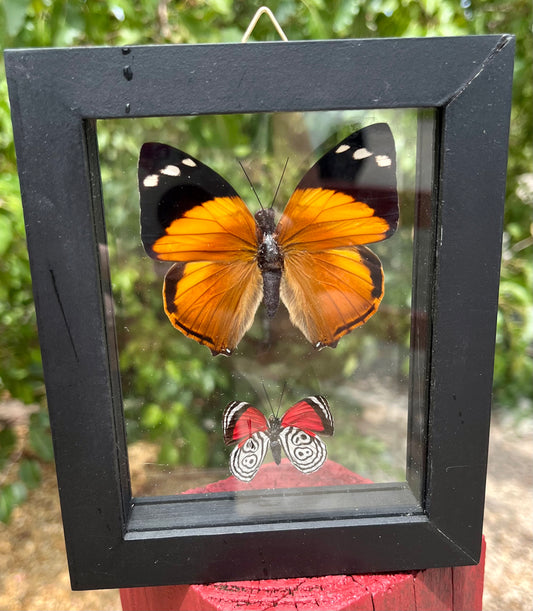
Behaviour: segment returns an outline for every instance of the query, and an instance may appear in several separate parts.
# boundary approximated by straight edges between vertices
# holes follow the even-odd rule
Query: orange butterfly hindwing
[[[396,230],[399,212],[396,185],[396,162],[393,136],[387,124],[374,124],[351,134],[317,161],[298,184],[276,227],[273,209],[260,210],[254,218],[233,188],[218,174],[188,154],[163,144],[149,143],[142,146],[139,164],[139,184],[141,208],[141,236],[146,251],[154,259],[175,262],[166,275],[163,292],[165,310],[172,324],[187,336],[209,347],[214,354],[230,354],[251,325],[260,302],[264,298],[267,316],[274,316],[281,296],[293,323],[316,348],[335,346],[341,337],[362,324],[375,313],[383,296],[383,275],[380,260],[364,245],[386,239]]]

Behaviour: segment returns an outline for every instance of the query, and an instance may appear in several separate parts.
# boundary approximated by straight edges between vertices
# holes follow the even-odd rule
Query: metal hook
[[[257,23],[259,19],[263,14],[267,14],[275,28],[280,37],[283,41],[288,42],[288,39],[283,30],[270,9],[266,6],[262,6],[257,10],[252,19],[242,38],[241,42],[243,43],[247,42]]]

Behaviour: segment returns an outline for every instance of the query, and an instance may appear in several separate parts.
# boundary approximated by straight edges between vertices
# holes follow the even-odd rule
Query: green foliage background
[[[290,39],[395,37],[511,33],[517,37],[503,254],[494,384],[494,404],[519,416],[532,416],[533,269],[531,208],[533,204],[533,81],[531,77],[533,44],[530,0],[276,0],[268,3]],[[141,338],[121,337],[140,314],[161,309],[157,291],[142,300],[143,268],[123,265],[139,245],[121,244],[111,254],[122,271],[114,277],[118,339],[122,346],[121,363],[130,439],[135,439],[147,434],[161,445],[160,461],[172,464],[185,463],[200,466],[220,463],[221,453],[210,417],[210,403],[238,396],[239,389],[229,359],[212,359],[205,349],[190,342],[175,342],[171,335],[153,351],[144,348],[158,320],[144,314]],[[44,390],[29,271],[5,76],[2,65],[0,69],[0,400],[14,398],[41,408],[31,417],[28,447],[20,447],[19,431],[9,421],[0,421],[0,519],[7,520],[14,506],[24,500],[28,490],[39,482],[39,462],[52,459]],[[221,0],[100,0],[0,0],[0,36],[2,48],[26,47],[171,43],[239,42],[256,8],[255,2]],[[139,144],[134,134],[104,125],[98,131],[103,156],[103,183],[114,183],[105,173],[119,157],[136,158]],[[227,116],[217,128],[226,134],[225,141],[245,156],[251,143]],[[278,39],[266,18],[261,19],[252,36],[258,40]],[[133,221],[117,209],[110,221],[120,228]],[[210,143],[213,137],[192,122],[187,129],[198,129],[197,140]],[[153,391],[159,377],[161,391],[145,403],[135,400]],[[108,194],[119,201],[127,197],[117,182],[117,191]],[[151,128],[158,132],[163,126],[152,119]]]

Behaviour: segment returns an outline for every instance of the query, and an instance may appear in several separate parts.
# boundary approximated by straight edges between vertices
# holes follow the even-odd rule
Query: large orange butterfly
[[[273,209],[262,209],[253,216],[235,190],[216,172],[186,153],[164,144],[146,142],[141,150],[138,170],[141,212],[141,236],[146,252],[155,259],[175,262],[166,275],[163,290],[164,308],[172,324],[185,335],[210,348],[213,354],[231,354],[252,323],[257,309],[263,297],[267,316],[273,317],[281,299],[287,308],[292,322],[316,348],[335,347],[340,338],[365,322],[376,312],[384,293],[382,266],[377,256],[363,245],[387,239],[396,229],[399,215],[396,182],[396,164],[394,140],[388,124],[378,123],[355,132],[339,143],[315,163],[296,187],[276,226]]]

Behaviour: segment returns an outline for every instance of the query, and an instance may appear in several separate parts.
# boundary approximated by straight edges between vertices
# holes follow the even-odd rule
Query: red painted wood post
[[[434,569],[391,574],[341,575],[322,577],[230,582],[201,585],[159,586],[120,589],[120,593],[123,611],[233,611],[240,608],[249,611],[263,611],[274,608],[281,611],[331,610],[340,611],[481,611],[485,556],[484,545],[481,560],[477,566]],[[252,482],[246,485],[232,477],[187,492],[190,493],[253,489],[371,483],[330,460],[316,474],[302,475],[284,458],[280,466],[271,463],[263,466]]]

